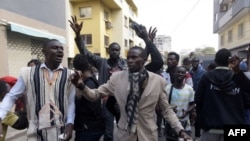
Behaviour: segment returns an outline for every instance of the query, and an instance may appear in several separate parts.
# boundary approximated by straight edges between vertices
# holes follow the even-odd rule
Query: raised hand
[[[75,73],[71,74],[71,77],[70,75],[69,79],[77,88],[81,85],[85,85],[83,84],[82,75],[81,71],[75,71]]]
[[[157,31],[156,27],[152,29],[152,25],[149,29],[148,35],[150,40],[153,42],[154,39],[156,35]]]
[[[143,25],[139,25],[139,27],[135,29],[136,34],[142,39],[144,40],[148,40],[149,38],[147,30],[145,26]]]
[[[77,21],[77,20],[76,16],[71,16],[72,21],[68,20],[68,22],[69,22],[71,27],[75,33],[77,35],[75,36],[80,36],[80,32],[82,28],[83,22],[80,23],[80,25]]]

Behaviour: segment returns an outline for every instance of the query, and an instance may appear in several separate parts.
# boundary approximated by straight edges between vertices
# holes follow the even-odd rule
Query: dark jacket
[[[76,37],[75,40],[76,43],[80,53],[85,55],[87,58],[90,64],[95,67],[98,71],[98,81],[100,85],[106,83],[109,78],[109,71],[111,68],[111,67],[108,63],[108,59],[104,58],[101,57],[90,52],[86,47],[83,39],[81,38],[83,37]],[[127,69],[127,64],[125,59],[121,58],[120,58],[118,62],[118,66],[122,69],[124,70]]]
[[[241,92],[240,84],[235,81],[234,73],[228,69],[216,69],[203,75],[199,83],[195,96],[195,102],[197,106],[197,113],[200,118],[199,123],[202,129],[206,130],[213,129],[223,129],[224,125],[244,124],[244,115],[243,117],[244,111],[243,102]]]
[[[109,59],[103,58],[88,51],[82,38],[81,37],[77,37],[76,36],[75,41],[80,52],[80,53],[85,55],[90,63],[92,65],[97,69],[99,74],[98,81],[101,84],[106,83],[109,78],[109,71],[111,67],[108,63],[109,61],[107,60]],[[158,72],[156,71],[160,70],[164,63],[160,53],[152,41],[147,41],[145,50],[148,56],[150,53],[151,57],[151,62],[144,67],[149,71],[154,72]],[[123,70],[127,69],[127,64],[125,59],[121,58],[120,59],[118,62],[119,67]]]
[[[105,128],[104,123],[104,119],[102,114],[101,99],[97,100],[98,101],[92,102],[88,101],[87,99],[82,96],[79,98],[75,97],[75,103],[76,107],[75,114],[74,129],[77,131],[104,131]],[[89,77],[84,83],[90,88],[98,88],[99,85],[97,81],[94,77]]]
[[[192,68],[190,72],[190,73],[192,77],[193,83],[193,88],[195,92],[197,88],[200,80],[204,73],[205,75],[206,71],[199,63],[197,70],[195,72]]]

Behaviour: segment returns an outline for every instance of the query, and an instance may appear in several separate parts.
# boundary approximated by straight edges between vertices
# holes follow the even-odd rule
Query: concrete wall
[[[65,0],[0,0],[0,9],[4,9],[11,12],[16,13],[20,15],[46,23],[57,27],[64,28],[66,27],[66,20],[65,13],[66,15],[65,6]]]
[[[231,26],[227,28],[227,29],[220,33],[219,40],[220,38],[220,36],[224,35],[224,43],[223,47],[220,43],[220,48],[226,48],[230,49],[241,46],[241,45],[248,44],[250,41],[249,42],[250,34],[250,21],[249,17],[250,15],[248,12],[246,15],[241,18],[241,19],[236,22]],[[238,25],[240,24],[243,23],[244,25],[244,35],[240,37],[238,35]],[[232,37],[233,35],[232,39],[233,38],[231,42],[228,42],[228,31],[231,30],[232,30],[233,34]]]

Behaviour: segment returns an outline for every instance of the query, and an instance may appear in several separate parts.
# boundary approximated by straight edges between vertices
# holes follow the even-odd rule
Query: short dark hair
[[[76,70],[86,71],[91,69],[91,66],[88,61],[86,57],[82,54],[79,54],[75,55],[75,56],[73,60],[73,65]]]
[[[185,59],[184,57],[182,63],[187,62],[191,63],[191,59],[189,57],[185,57]]]
[[[55,41],[59,42],[59,40],[55,39],[50,39],[43,44],[43,49],[48,46],[49,43]]]
[[[196,60],[200,61],[201,60],[197,57],[195,57],[191,59],[193,60],[191,61]]]
[[[231,57],[231,52],[227,49],[223,48],[218,51],[217,52],[215,55],[215,62],[217,65],[218,66],[228,66],[229,64],[228,59],[229,61],[229,57]]]
[[[180,65],[182,66],[177,66],[176,70],[181,69],[179,68],[184,68],[187,73],[188,68],[187,70],[186,66]]]
[[[109,46],[108,48],[113,47],[111,46],[118,45],[120,48],[120,45],[116,42],[112,42]]]
[[[213,61],[211,64],[210,62],[207,66],[207,69],[210,70],[212,70],[216,68],[216,65]]]
[[[177,61],[178,62],[179,62],[179,58],[180,58],[179,54],[175,52],[169,52],[168,55],[174,55]]]
[[[139,55],[144,58],[147,58],[147,55],[145,49],[142,49],[144,48],[137,46],[133,46],[135,47],[132,47],[128,50],[135,50],[133,49],[140,50],[141,54]]]
[[[27,64],[28,67],[31,63],[34,63],[35,65],[39,65],[41,62],[37,59],[31,59]]]

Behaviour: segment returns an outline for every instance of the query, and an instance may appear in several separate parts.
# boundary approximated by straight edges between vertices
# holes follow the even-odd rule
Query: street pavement
[[[22,130],[17,130],[10,127],[8,127],[8,130],[5,141],[25,141],[27,140],[26,133],[27,130],[26,129]],[[164,134],[162,133],[163,136],[161,138],[160,136],[158,141],[166,141]],[[74,137],[72,137],[71,141],[74,141]],[[101,138],[100,141],[103,141],[103,138]]]
[[[26,133],[27,130],[26,129],[22,130],[17,130],[10,127],[8,127],[8,130],[5,141],[25,141],[27,140]],[[162,136],[158,138],[160,139],[157,141],[166,141],[165,135],[163,133],[163,129],[162,132]],[[74,141],[74,133],[73,136],[71,140],[72,141]],[[103,141],[103,137],[99,140],[102,141]],[[193,132],[193,128],[192,126],[192,130]],[[113,140],[116,141],[118,140]],[[193,138],[193,135],[192,136]]]

